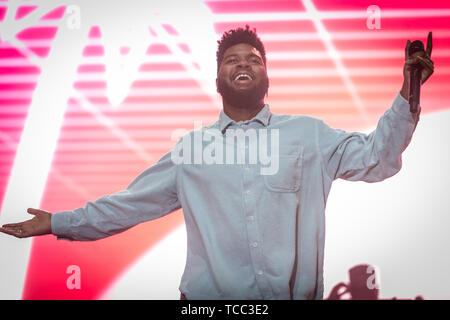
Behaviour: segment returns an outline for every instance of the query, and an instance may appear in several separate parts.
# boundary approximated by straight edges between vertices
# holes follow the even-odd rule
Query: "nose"
[[[251,66],[250,65],[249,62],[245,59],[240,59],[237,65],[237,67],[243,68],[247,68]]]

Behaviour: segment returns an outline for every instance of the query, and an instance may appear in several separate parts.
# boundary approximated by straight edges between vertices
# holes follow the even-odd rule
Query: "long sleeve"
[[[163,216],[179,208],[180,204],[178,200],[176,183],[177,175],[177,167],[171,160],[170,153],[166,153],[157,163],[140,174],[125,190],[109,195],[102,196],[95,201],[87,203],[85,207],[70,211],[59,212],[52,215],[51,225],[53,234],[57,235],[58,239],[77,240],[81,241],[88,240],[97,240],[126,230],[137,224]]]
[[[357,132],[349,133],[339,129],[333,129],[324,123],[320,121],[317,128],[317,146],[322,156],[324,169],[331,180],[340,178],[353,181],[378,182],[392,176],[400,170],[402,163],[401,155],[408,145],[419,120],[420,108],[418,114],[411,114],[409,110],[409,103],[398,93],[391,108],[386,111],[379,121],[376,129],[369,135]]]

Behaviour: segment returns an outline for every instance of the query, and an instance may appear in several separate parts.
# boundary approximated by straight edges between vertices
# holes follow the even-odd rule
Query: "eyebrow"
[[[259,56],[253,53],[248,54],[246,57],[255,57],[262,61],[262,58]],[[226,56],[225,55],[224,60],[229,58],[231,57],[240,56],[237,54],[230,54]]]

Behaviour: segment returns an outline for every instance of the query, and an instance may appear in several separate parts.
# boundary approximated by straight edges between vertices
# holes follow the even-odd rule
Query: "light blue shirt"
[[[217,122],[201,130],[213,129],[225,135],[230,128],[279,130],[279,168],[275,174],[261,174],[261,163],[227,164],[188,163],[175,164],[169,152],[154,165],[143,172],[124,190],[87,203],[85,207],[52,214],[52,231],[59,239],[80,240],[95,240],[121,232],[139,223],[158,218],[182,207],[187,231],[187,261],[179,289],[190,299],[323,299],[323,272],[326,201],[333,181],[338,178],[355,181],[377,182],[392,176],[401,169],[401,154],[409,143],[418,121],[419,117],[410,113],[408,103],[399,93],[391,106],[379,120],[377,127],[371,134],[366,134],[333,129],[320,120],[311,117],[272,114],[267,104],[252,120],[235,122],[222,111]],[[194,131],[187,134],[194,139]]]

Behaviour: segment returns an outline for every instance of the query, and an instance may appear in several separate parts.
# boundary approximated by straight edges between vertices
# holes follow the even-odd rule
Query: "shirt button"
[[[250,245],[253,245],[251,246],[255,248],[259,245],[258,244],[257,242],[254,242]]]
[[[247,195],[250,194],[251,191],[250,190],[246,190],[245,192]]]
[[[254,220],[254,216],[252,215],[248,217],[248,220],[253,221]]]
[[[245,171],[247,171],[247,172],[251,169],[249,167],[245,167]]]
[[[257,275],[263,275],[264,272],[261,270],[260,269],[257,273],[259,274]]]

